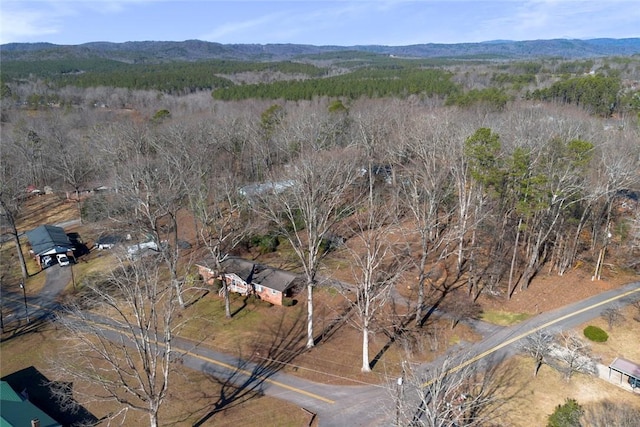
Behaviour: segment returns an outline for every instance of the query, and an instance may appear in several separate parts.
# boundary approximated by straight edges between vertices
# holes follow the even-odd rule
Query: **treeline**
[[[404,97],[410,95],[420,95],[445,98],[449,95],[457,93],[462,89],[452,81],[452,73],[446,71],[430,69],[367,69],[357,70],[348,74],[322,79],[314,79],[298,81],[277,82],[266,84],[237,85],[214,90],[212,95],[215,99],[228,101],[254,98],[263,99],[308,100],[318,97],[324,97],[357,99],[361,97],[375,98],[388,97]]]
[[[621,86],[621,82],[619,77],[606,76],[598,74],[592,75],[570,78],[554,83],[550,87],[542,89],[537,89],[528,96],[533,99],[558,102],[564,104],[572,104],[583,107],[592,113],[602,116],[609,116],[617,109]]]
[[[451,106],[468,107],[482,103],[500,111],[511,101],[529,99],[579,106],[596,115],[607,117],[619,112],[640,111],[640,92],[633,85],[623,84],[622,74],[640,74],[640,66],[631,59],[606,62],[600,66],[593,60],[564,62],[559,60],[549,60],[537,62],[509,62],[497,64],[486,62],[465,62],[442,59],[411,59],[361,54],[355,56],[348,52],[343,55],[336,53],[326,66],[318,66],[307,63],[286,61],[276,62],[249,62],[225,60],[152,64],[133,64],[104,59],[49,60],[39,61],[10,61],[2,64],[1,76],[3,97],[11,96],[30,108],[40,108],[53,103],[69,105],[74,102],[54,94],[64,87],[92,88],[106,87],[153,91],[176,95],[210,90],[215,100],[234,101],[249,99],[284,100],[308,100],[325,97],[347,99],[419,96],[436,99]],[[33,81],[41,81],[40,89],[18,98],[17,86],[33,85]]]
[[[32,61],[11,61],[3,63],[1,74],[2,81],[7,82],[30,78],[40,78],[59,88],[66,86],[75,86],[83,88],[105,86],[141,90],[156,90],[171,94],[190,93],[197,91],[232,86],[231,81],[221,76],[249,72],[266,72],[317,77],[326,74],[326,70],[313,65],[289,61],[277,62],[251,62],[223,60],[190,62],[174,62],[158,64],[132,64],[106,59],[85,59]]]

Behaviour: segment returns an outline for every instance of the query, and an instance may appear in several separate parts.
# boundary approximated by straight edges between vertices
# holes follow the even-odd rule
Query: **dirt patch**
[[[553,310],[574,302],[588,298],[603,292],[618,288],[623,285],[640,279],[637,275],[610,272],[603,276],[601,280],[592,281],[589,273],[584,266],[582,269],[576,269],[562,276],[555,274],[541,274],[537,276],[526,290],[517,290],[510,300],[505,297],[492,297],[485,294],[480,295],[479,301],[484,309],[498,310],[515,313],[525,313],[533,315]]]
[[[75,200],[67,199],[65,196],[56,194],[44,194],[31,197],[25,205],[18,225],[19,231],[27,231],[35,228],[46,223],[51,225],[80,218],[77,204]]]

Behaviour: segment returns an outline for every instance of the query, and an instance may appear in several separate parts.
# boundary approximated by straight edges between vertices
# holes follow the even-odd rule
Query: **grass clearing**
[[[517,385],[520,390],[519,397],[508,402],[507,406],[508,420],[500,424],[507,426],[544,426],[547,422],[547,418],[554,410],[557,405],[564,403],[566,398],[575,398],[581,406],[603,400],[609,400],[629,405],[636,408],[640,408],[640,400],[636,395],[598,378],[581,374],[575,374],[569,382],[564,379],[563,375],[546,365],[541,368],[537,376],[533,377],[534,361],[530,358],[517,356],[512,359],[521,375],[516,376]]]
[[[480,314],[480,319],[486,322],[501,326],[510,326],[518,323],[527,319],[532,316],[527,313],[512,313],[503,311],[495,310],[485,310]]]
[[[610,328],[605,320],[600,317],[593,319],[577,328],[576,331],[584,340],[590,344],[592,351],[600,357],[603,364],[607,365],[613,362],[616,357],[621,357],[635,362],[640,364],[640,346],[639,342],[640,332],[640,322],[634,319],[638,312],[636,308],[630,306],[621,310],[624,317],[623,323],[612,328]],[[583,334],[583,329],[589,325],[594,325],[606,331],[609,336],[607,342],[600,343],[589,341]]]

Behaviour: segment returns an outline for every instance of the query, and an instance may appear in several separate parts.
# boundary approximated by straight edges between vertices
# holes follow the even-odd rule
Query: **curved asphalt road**
[[[268,360],[258,364],[245,361],[190,342],[186,339],[176,338],[173,343],[175,349],[181,353],[180,364],[254,391],[291,402],[316,414],[321,427],[364,426],[390,426],[395,404],[393,394],[396,384],[382,385],[339,386],[320,384],[279,372],[279,366]],[[600,315],[603,310],[612,304],[628,304],[640,296],[640,282],[634,282],[615,290],[609,291],[550,312],[543,313],[511,327],[484,330],[489,333],[483,341],[458,349],[459,364],[449,370],[454,371],[490,356],[505,357],[517,351],[518,341],[539,330],[548,329],[557,332],[574,327]],[[37,296],[29,299],[30,307],[39,307],[35,315],[45,316],[59,306],[55,299],[71,280],[70,268],[63,268],[56,265],[46,270],[47,280],[43,291]],[[102,318],[104,334],[118,340],[121,333]],[[440,360],[424,365],[421,369],[437,368]]]

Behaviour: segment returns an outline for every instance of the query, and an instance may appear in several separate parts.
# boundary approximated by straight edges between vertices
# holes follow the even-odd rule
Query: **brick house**
[[[283,305],[284,298],[292,296],[294,289],[299,281],[298,276],[290,272],[274,268],[236,257],[228,257],[222,264],[223,273],[222,278],[215,270],[215,263],[210,259],[196,263],[200,275],[206,284],[213,285],[216,279],[226,281],[229,291],[245,295],[255,295],[261,299],[276,305]]]

